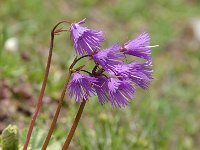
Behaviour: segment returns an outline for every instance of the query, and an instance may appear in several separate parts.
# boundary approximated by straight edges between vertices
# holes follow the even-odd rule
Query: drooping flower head
[[[124,53],[125,54],[132,55],[137,57],[142,58],[146,60],[150,61],[151,59],[150,38],[148,33],[145,32],[143,33],[134,39],[126,43],[125,44],[122,49],[122,50]]]
[[[120,80],[116,78],[110,78],[108,82],[108,86],[109,96],[112,107],[125,107],[134,96],[133,95],[135,90],[134,89],[134,88],[128,80]]]
[[[76,73],[74,73],[73,78],[68,86],[70,98],[75,97],[76,102],[81,102],[88,99],[91,95],[97,95],[98,99],[101,104],[105,104],[106,102],[110,102],[112,107],[123,107],[127,106],[130,100],[134,98],[134,94],[136,86],[138,86],[144,89],[147,89],[152,79],[151,58],[151,47],[155,47],[158,45],[150,46],[150,39],[149,34],[145,32],[140,35],[134,39],[126,43],[122,46],[117,43],[106,49],[100,50],[103,40],[103,32],[91,29],[81,26],[81,25],[85,23],[85,20],[79,21],[81,22],[71,24],[70,30],[72,39],[74,43],[74,47],[77,54],[80,55],[88,54],[90,59],[90,60],[94,61],[95,65],[91,72],[80,67],[76,69]],[[124,55],[131,55],[146,60],[144,64],[136,61],[134,61],[131,63],[127,64]],[[90,75],[80,74],[77,70],[85,72]],[[83,56],[85,57],[80,57],[80,59],[87,57],[88,56]]]
[[[71,39],[72,39],[74,43],[74,47],[77,54],[80,55],[88,54],[90,55],[99,50],[101,46],[100,44],[104,41],[103,34],[103,32],[102,31],[98,31],[93,29],[90,29],[82,26],[80,25],[85,23],[85,19],[77,23],[73,23],[70,28],[71,35]]]
[[[150,67],[149,69],[149,65],[146,63],[142,64],[135,62],[134,62],[130,64],[129,65],[131,69],[131,75],[129,77],[132,81],[142,88],[145,89],[147,89],[149,87],[150,83],[153,78],[152,77],[152,73],[153,71]]]
[[[149,64],[147,63],[140,63],[135,62],[128,64],[116,65],[114,71],[116,75],[120,76],[120,78],[127,79],[131,80],[133,83],[139,86],[144,89],[147,89],[149,85],[152,78],[152,74],[153,70],[151,69]]]
[[[94,58],[95,62],[102,66],[102,68],[108,71],[112,70],[113,69],[115,65],[121,64],[123,61],[122,62],[123,55],[120,51],[120,45],[118,44],[114,44],[112,47],[105,49],[93,55],[93,60]]]
[[[70,98],[75,97],[76,102],[80,102],[84,100],[87,100],[90,96],[95,94],[95,92],[93,88],[92,89],[92,85],[96,82],[97,82],[97,79],[94,77],[88,76],[90,75],[81,74],[78,72],[77,72],[73,74],[73,77],[69,84],[68,89],[69,90],[69,94]]]

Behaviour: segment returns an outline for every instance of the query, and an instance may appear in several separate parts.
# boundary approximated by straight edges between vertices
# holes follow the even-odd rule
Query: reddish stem
[[[75,66],[77,62],[84,58],[89,56],[90,55],[86,55],[82,56],[79,58],[76,57],[72,63],[69,68],[69,72],[65,82],[65,85],[62,92],[61,97],[59,101],[59,103],[57,107],[56,112],[54,115],[51,125],[46,138],[44,143],[42,147],[42,150],[46,150],[47,147],[51,138],[51,136],[56,126],[57,120],[62,106],[64,99],[64,98],[68,84],[71,76],[74,71],[78,71],[82,69],[84,66],[84,65],[79,67],[74,70],[72,70],[74,66]]]
[[[38,115],[40,109],[42,105],[42,99],[44,95],[44,93],[46,86],[47,81],[49,73],[51,61],[53,48],[54,46],[54,36],[56,28],[62,23],[67,21],[62,21],[58,23],[57,23],[54,27],[51,32],[51,37],[49,53],[48,58],[47,64],[46,66],[44,78],[38,99],[34,114],[33,115],[29,128],[26,139],[23,149],[23,150],[27,150],[27,149],[30,139],[34,126],[36,119]]]
[[[51,136],[56,126],[57,119],[59,115],[64,99],[64,98],[68,84],[71,76],[72,72],[70,69],[69,72],[66,78],[65,84],[63,89],[62,92],[61,97],[59,101],[59,103],[57,107],[56,112],[53,118],[53,120],[51,124],[50,128],[48,132],[48,134],[42,147],[42,150],[46,150],[46,149],[51,138]]]
[[[86,101],[84,99],[80,106],[77,114],[74,121],[69,133],[67,138],[62,148],[62,150],[67,150],[72,139],[76,129],[80,120],[83,110],[85,106]]]

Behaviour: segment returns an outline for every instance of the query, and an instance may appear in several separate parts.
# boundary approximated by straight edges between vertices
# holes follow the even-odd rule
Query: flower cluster
[[[77,55],[88,55],[91,59],[96,64],[91,73],[85,70],[89,74],[81,74],[81,70],[74,73],[71,81],[68,86],[70,98],[74,97],[77,102],[86,101],[89,97],[93,95],[97,95],[100,103],[104,104],[109,101],[112,107],[123,107],[127,106],[130,100],[134,98],[134,93],[137,86],[138,86],[144,89],[147,89],[152,79],[151,58],[151,52],[150,39],[149,34],[145,32],[140,35],[136,38],[128,42],[123,45],[116,43],[109,48],[101,50],[101,44],[104,40],[103,32],[81,26],[86,20],[79,21],[81,22],[71,24],[70,30],[72,39],[74,43],[74,47]],[[141,58],[141,62],[137,61],[133,61],[129,63],[126,62],[126,55],[131,55],[136,57]]]

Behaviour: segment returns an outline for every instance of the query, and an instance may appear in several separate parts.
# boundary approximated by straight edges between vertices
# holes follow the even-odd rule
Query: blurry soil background
[[[137,90],[135,98],[126,109],[112,109],[109,103],[102,107],[95,96],[87,104],[77,131],[71,145],[71,149],[78,150],[83,149],[90,150],[97,149],[101,150],[118,149],[140,149],[155,150],[159,149],[166,150],[170,149],[179,150],[200,150],[200,87],[200,1],[196,0],[113,0],[78,0],[70,1],[59,0],[55,1],[51,0],[46,1],[38,0],[21,1],[15,0],[0,0],[0,134],[4,128],[10,124],[14,124],[18,126],[20,130],[20,142],[23,144],[25,137],[35,106],[42,82],[49,48],[50,32],[53,26],[61,20],[78,21],[84,18],[87,18],[86,26],[105,31],[106,35],[106,40],[102,48],[108,47],[115,42],[125,42],[137,36],[143,31],[149,32],[151,36],[151,45],[161,45],[157,48],[153,48],[152,51],[154,75],[154,79],[148,91]],[[74,50],[68,34],[63,33],[56,37],[52,65],[43,103],[43,107],[36,124],[31,144],[34,150],[39,149],[47,132],[56,107],[66,74],[67,69],[74,57]],[[58,123],[58,127],[55,132],[49,148],[50,150],[59,149],[69,130],[78,108],[77,104],[66,96],[64,105]]]

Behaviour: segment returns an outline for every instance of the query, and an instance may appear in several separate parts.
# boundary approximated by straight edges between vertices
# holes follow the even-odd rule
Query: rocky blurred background
[[[131,102],[130,106],[124,109],[112,109],[109,104],[101,107],[96,98],[91,99],[87,105],[80,124],[71,145],[72,150],[86,149],[90,150],[97,149],[145,149],[152,150],[159,149],[166,150],[170,149],[191,150],[195,150],[200,149],[200,87],[200,0],[151,0],[147,1],[143,0],[76,0],[72,1],[66,0],[59,0],[55,1],[51,0],[31,0],[27,1],[9,0],[0,0],[0,133],[9,124],[13,124],[17,125],[20,131],[20,142],[23,144],[25,134],[28,128],[41,85],[48,53],[49,46],[50,32],[53,26],[58,22],[62,20],[68,20],[72,22],[87,18],[87,26],[105,31],[106,35],[106,41],[102,47],[105,48],[118,41],[124,42],[135,37],[143,31],[149,32],[151,36],[151,45],[160,45],[159,47],[152,50],[153,56],[154,80],[148,91],[138,90],[134,100]],[[68,34],[63,33],[56,37],[52,65],[43,104],[43,108],[37,121],[36,128],[32,142],[34,149],[40,148],[43,138],[46,134],[48,127],[56,106],[63,84],[67,69],[74,56],[73,48]],[[58,127],[55,132],[50,149],[59,149],[70,127],[76,113],[78,106],[66,96]]]

